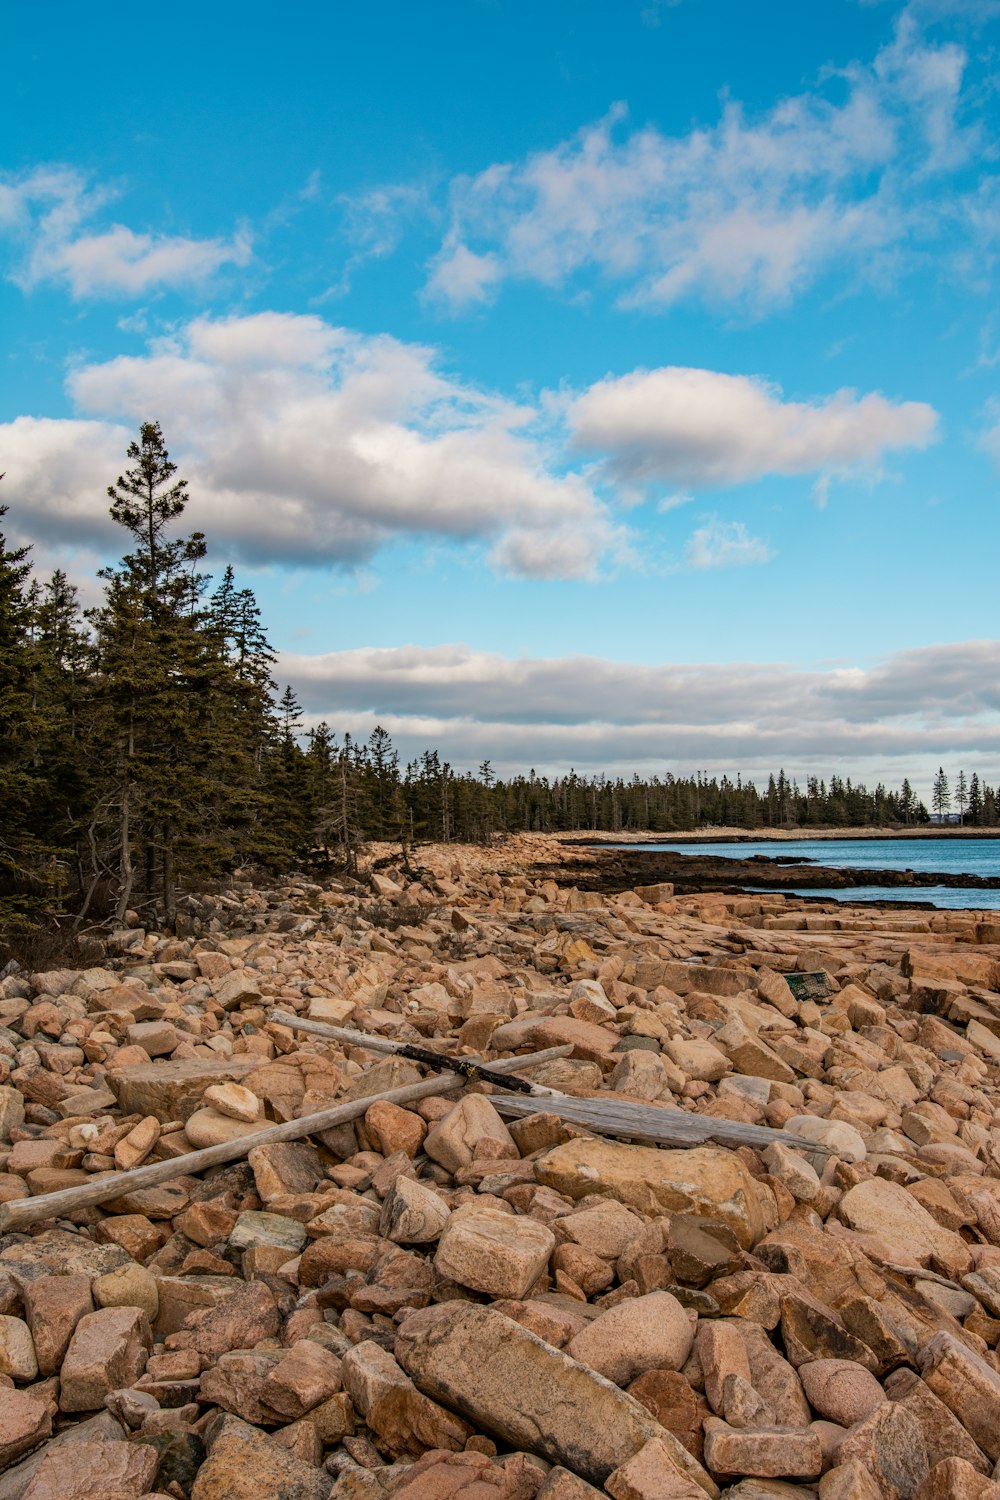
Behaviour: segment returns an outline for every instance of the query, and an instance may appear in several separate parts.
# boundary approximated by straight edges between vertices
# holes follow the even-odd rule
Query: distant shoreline
[[[930,838],[944,841],[952,839],[1000,839],[1000,828],[924,825],[904,828],[879,828],[875,827],[776,829],[717,828],[660,833],[598,830],[590,834],[579,832],[560,836],[563,842],[604,846],[627,844],[637,846],[670,843],[714,844],[719,843],[792,843],[806,841],[838,841],[907,840],[917,838]]]

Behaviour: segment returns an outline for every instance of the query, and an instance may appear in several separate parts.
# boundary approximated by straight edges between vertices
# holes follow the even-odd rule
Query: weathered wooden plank
[[[711,1143],[732,1147],[746,1145],[759,1150],[776,1143],[804,1152],[830,1154],[829,1148],[790,1132],[700,1115],[625,1099],[553,1097],[541,1103],[506,1095],[490,1095],[489,1100],[501,1115],[523,1117],[542,1111],[556,1115],[570,1123],[582,1125],[595,1133],[621,1138],[645,1141],[668,1147],[688,1147]]]

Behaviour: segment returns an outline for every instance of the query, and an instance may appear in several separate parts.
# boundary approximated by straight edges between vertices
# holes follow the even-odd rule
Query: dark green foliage
[[[36,830],[34,811],[36,801],[44,790],[44,773],[40,764],[41,719],[33,685],[32,602],[28,586],[30,571],[27,548],[8,547],[5,535],[0,530],[0,810],[0,916],[8,920],[36,909],[44,897],[46,869],[52,854]],[[0,522],[8,509],[0,505]]]

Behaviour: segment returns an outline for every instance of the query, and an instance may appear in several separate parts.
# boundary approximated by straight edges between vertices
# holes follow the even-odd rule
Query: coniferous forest
[[[9,546],[0,531],[0,920],[9,926],[61,914],[87,925],[136,909],[148,919],[168,919],[181,892],[249,864],[277,873],[298,865],[352,865],[365,841],[484,840],[512,831],[678,831],[703,826],[882,826],[928,822],[929,814],[905,780],[899,790],[811,778],[803,788],[779,771],[763,789],[738,777],[631,777],[521,774],[503,781],[485,760],[476,773],[457,773],[435,748],[403,766],[384,728],[360,743],[323,722],[303,734],[301,709],[290,687],[279,691],[273,676],[275,660],[255,598],[227,566],[219,579],[205,573],[206,539],[200,532],[182,533],[188,486],[171,461],[158,423],[146,423],[128,450],[126,469],[108,489],[111,516],[122,529],[124,552],[120,562],[102,570],[103,600],[84,611],[64,571],[43,581],[34,576],[28,549]],[[998,793],[971,775],[962,813],[968,825],[996,826]]]

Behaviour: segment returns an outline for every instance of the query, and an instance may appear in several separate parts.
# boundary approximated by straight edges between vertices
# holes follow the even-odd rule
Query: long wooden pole
[[[331,1024],[298,1017],[284,1011],[273,1011],[269,1017],[269,1021],[309,1034],[372,1051],[409,1056],[425,1065],[431,1065],[431,1055],[435,1056],[438,1065],[445,1066],[452,1062],[457,1071],[464,1071],[463,1065],[469,1064],[479,1070],[483,1081],[489,1082],[491,1074],[519,1072],[525,1065],[531,1066],[571,1055],[573,1044],[562,1044],[531,1055],[505,1060],[509,1066],[476,1056],[451,1058],[446,1054],[432,1054],[428,1048],[413,1048],[408,1043]],[[531,1084],[531,1092],[537,1096],[563,1097],[559,1091],[540,1084]]]
[[[297,1119],[273,1125],[229,1141],[127,1171],[96,1175],[91,1182],[30,1198],[13,1200],[0,1205],[0,1234],[43,1219],[62,1217],[81,1208],[100,1204],[129,1193],[244,1157],[255,1147],[289,1141],[346,1123],[364,1114],[375,1101],[382,1100],[402,1104],[435,1094],[446,1092],[462,1081],[453,1074],[448,1073],[383,1093],[369,1096]]]
[[[0,1205],[0,1235],[44,1219],[59,1218],[85,1207],[95,1206],[133,1192],[247,1156],[255,1147],[291,1141],[347,1123],[365,1114],[371,1105],[381,1100],[402,1105],[432,1095],[446,1093],[465,1081],[449,1071],[437,1076],[342,1104],[301,1118],[269,1126],[236,1139],[128,1171],[97,1175],[89,1182],[30,1198],[13,1200]],[[537,1059],[539,1054],[497,1062],[495,1070],[513,1072]]]

